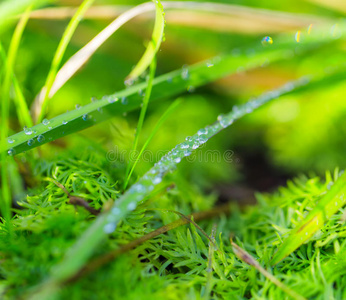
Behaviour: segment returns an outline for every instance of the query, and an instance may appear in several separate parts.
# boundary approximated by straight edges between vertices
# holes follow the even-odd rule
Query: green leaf
[[[319,202],[316,206],[298,226],[290,232],[288,237],[279,248],[272,259],[271,263],[273,266],[289,255],[312,237],[315,233],[317,231],[322,228],[325,222],[346,204],[346,199],[345,195],[346,191],[346,173],[343,173],[327,193]]]
[[[155,22],[152,38],[147,47],[145,52],[135,67],[130,73],[127,80],[132,81],[141,75],[148,67],[151,63],[160,47],[164,34],[164,29],[165,25],[164,14],[162,5],[159,0],[154,1],[156,9]]]

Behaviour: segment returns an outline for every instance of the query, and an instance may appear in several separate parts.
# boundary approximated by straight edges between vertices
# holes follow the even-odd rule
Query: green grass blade
[[[13,68],[21,38],[29,17],[31,9],[31,7],[29,7],[18,23],[18,24],[12,37],[8,52],[8,57],[5,63],[5,72],[4,79],[1,91],[2,96],[1,107],[1,130],[0,137],[1,145],[6,144],[6,138],[8,134],[9,128],[8,119],[9,121],[10,92],[11,80],[13,73]],[[2,214],[6,221],[10,220],[11,214],[10,210],[11,206],[11,194],[8,182],[7,173],[8,170],[7,165],[7,158],[5,152],[0,152],[1,164],[1,183],[2,201],[0,202],[0,206]],[[6,224],[10,224],[10,222],[6,222]]]
[[[147,47],[145,52],[135,67],[130,73],[127,80],[132,81],[141,75],[148,67],[151,63],[160,47],[164,34],[164,28],[165,24],[163,8],[159,0],[154,1],[156,8],[155,23],[152,38]]]
[[[181,104],[182,100],[180,98],[172,103],[160,118],[152,130],[149,136],[146,140],[138,155],[138,156],[135,161],[128,176],[128,178],[130,178],[136,166],[144,151],[163,123],[172,112]]]
[[[150,71],[149,78],[144,97],[140,114],[139,118],[136,132],[132,150],[134,153],[137,149],[137,147],[140,134],[143,124],[149,101],[152,89],[153,81],[155,75],[156,65],[156,61],[154,57],[150,65]],[[125,177],[124,185],[124,189],[126,189],[128,183],[130,178],[130,174],[129,174],[131,167],[131,161],[129,161],[127,167]]]
[[[91,103],[80,108],[58,116],[50,120],[49,123],[35,125],[27,134],[23,131],[16,134],[10,137],[12,143],[1,146],[0,151],[4,151],[11,155],[14,155],[31,149],[64,136],[84,129],[109,119],[114,116],[138,108],[142,102],[142,96],[139,95],[139,91],[146,88],[147,83],[141,83]],[[269,47],[262,47],[259,42],[259,45],[251,48],[255,54],[250,57],[247,54],[246,48],[233,53],[215,57],[207,61],[196,64],[190,67],[168,73],[154,79],[150,101],[156,101],[163,98],[172,97],[186,91],[191,87],[197,87],[236,72],[241,68],[248,70],[270,63],[286,59],[287,57],[287,50],[291,47],[293,42],[291,38],[286,37],[278,40],[274,44]],[[333,42],[337,42],[329,34],[323,37],[311,35],[303,44],[299,45],[300,49],[300,54],[308,53],[324,45],[330,46]],[[127,101],[121,101],[119,100],[126,97]]]
[[[302,79],[285,85],[279,89],[264,94],[256,99],[238,107],[234,107],[232,111],[225,115],[219,117],[215,123],[200,130],[186,141],[178,145],[168,153],[146,173],[119,198],[111,210],[99,216],[96,220],[68,252],[62,262],[53,268],[50,280],[46,282],[32,299],[36,298],[45,299],[43,297],[49,288],[56,287],[65,280],[71,276],[83,266],[92,254],[96,246],[111,233],[116,229],[117,223],[125,217],[149,196],[151,192],[162,180],[166,174],[174,170],[179,162],[185,157],[191,155],[192,151],[196,149],[205,143],[212,137],[230,125],[236,120],[252,112],[265,104],[278,97],[299,91],[304,87],[309,86],[320,86],[320,80],[310,82],[304,78]]]
[[[17,116],[20,124],[22,127],[27,126],[31,127],[33,126],[33,122],[30,113],[29,107],[28,107],[24,96],[22,92],[16,77],[15,76],[12,71],[11,77],[16,96],[15,95],[14,100],[17,112]],[[2,59],[4,63],[5,64],[7,60],[7,57],[4,49],[1,43],[0,44],[0,54]]]
[[[37,121],[41,122],[46,112],[50,91],[62,60],[67,47],[77,27],[81,20],[83,15],[86,11],[92,4],[95,0],[84,0],[72,18],[67,27],[61,39],[56,52],[53,59],[46,81],[45,86],[43,90],[43,95],[39,95],[42,97],[40,111],[38,115]]]
[[[314,235],[316,231],[323,227],[324,223],[340,209],[346,204],[346,173],[344,172],[327,193],[319,202],[316,206],[298,226],[290,232],[287,238],[279,248],[272,259],[271,264],[275,265],[294,251],[307,241]]]

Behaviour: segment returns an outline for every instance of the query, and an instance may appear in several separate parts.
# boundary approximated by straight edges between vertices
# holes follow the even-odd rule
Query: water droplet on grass
[[[126,97],[122,97],[121,102],[123,105],[127,105],[128,103],[128,99]]]
[[[25,125],[23,129],[26,135],[31,135],[33,133],[32,129],[27,127],[27,125],[26,127]]]
[[[120,99],[116,97],[115,98],[111,97],[108,98],[108,99],[109,104],[110,103],[114,103],[118,101]]]
[[[133,211],[136,207],[138,205],[134,202],[130,202],[127,207],[127,208],[129,211]]]
[[[34,144],[34,140],[33,139],[29,139],[27,142],[28,147],[29,146],[32,146]]]
[[[113,207],[111,211],[113,215],[119,215],[121,211],[120,210],[118,207]]]
[[[9,156],[13,156],[15,154],[15,150],[12,148],[7,151],[7,152]]]
[[[301,31],[300,30],[296,32],[295,37],[296,42],[299,43],[301,40]]]
[[[44,141],[45,139],[46,138],[42,135],[40,135],[37,137],[37,141],[40,143]]]
[[[51,122],[47,119],[44,119],[42,122],[43,125],[47,125]]]
[[[197,135],[198,133],[198,136],[207,134],[208,132],[208,130],[204,128],[199,130],[198,129]]]
[[[10,144],[14,143],[15,140],[12,138],[8,138],[8,143]]]
[[[212,67],[215,65],[213,63],[209,62],[207,62],[206,65],[208,68]]]
[[[161,183],[162,179],[161,176],[157,176],[154,178],[153,179],[152,181],[154,185]]]
[[[272,45],[273,43],[273,39],[269,36],[265,36],[262,40],[261,42],[263,46],[265,46]]]
[[[182,68],[181,77],[183,80],[187,80],[189,77],[189,70],[187,65],[184,65]]]
[[[109,223],[104,226],[104,231],[106,234],[110,234],[114,232],[116,228],[116,224],[114,223]]]
[[[83,120],[86,121],[90,118],[89,117],[88,114],[84,114],[82,117]]]
[[[66,125],[68,122],[69,121],[63,120],[62,123],[64,125]]]
[[[75,107],[78,111],[81,107],[81,105],[80,104],[76,104]]]

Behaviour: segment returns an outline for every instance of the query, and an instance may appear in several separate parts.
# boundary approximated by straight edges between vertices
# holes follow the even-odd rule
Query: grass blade
[[[39,122],[41,122],[46,112],[50,92],[59,67],[62,60],[67,47],[77,27],[81,20],[83,15],[87,9],[91,6],[94,0],[84,0],[71,20],[68,25],[61,39],[56,52],[53,59],[49,73],[47,77],[45,85],[40,96],[40,109],[37,115],[34,115],[34,118]]]
[[[135,152],[137,148],[139,137],[143,124],[149,101],[152,89],[152,86],[156,68],[156,61],[154,57],[150,65],[150,71],[149,78],[145,93],[139,118],[137,128],[133,145],[132,151]],[[124,189],[126,189],[128,183],[130,178],[130,174],[129,174],[131,166],[132,161],[129,161],[126,171],[124,185]]]
[[[182,101],[181,99],[174,101],[164,113],[160,118],[154,127],[151,131],[150,135],[146,140],[137,157],[129,173],[127,180],[128,181],[132,174],[136,166],[144,151],[147,147],[150,142],[163,123],[172,112],[179,106]]]
[[[155,23],[152,38],[147,47],[145,52],[135,67],[127,77],[127,81],[133,81],[143,73],[151,63],[153,61],[156,54],[160,46],[163,39],[164,29],[165,24],[163,8],[159,0],[154,1],[156,8]]]
[[[6,138],[8,134],[9,128],[8,120],[9,118],[10,91],[11,81],[13,74],[13,68],[22,35],[30,14],[31,8],[30,6],[21,18],[18,24],[12,37],[8,52],[8,57],[5,63],[5,72],[4,79],[1,91],[2,92],[1,111],[1,127],[0,140],[2,145],[6,144]],[[0,152],[1,164],[1,177],[2,179],[1,184],[2,200],[0,204],[2,215],[5,219],[7,221],[11,218],[11,214],[10,210],[11,206],[11,194],[8,182],[7,170],[8,172],[7,163],[7,158],[5,152]],[[10,225],[10,222],[5,223]]]
[[[236,244],[231,240],[231,243],[233,251],[238,258],[244,262],[252,266],[265,276],[265,277],[281,289],[287,294],[291,296],[293,299],[302,300],[306,300],[306,298],[298,294],[293,290],[288,287],[265,269],[258,263],[258,261],[247,252]]]
[[[31,127],[33,126],[33,122],[31,117],[29,108],[28,107],[23,94],[20,87],[16,77],[15,76],[12,71],[11,77],[16,96],[15,95],[14,100],[17,112],[17,116],[19,120],[19,122],[22,127],[27,126]],[[7,60],[7,57],[4,49],[1,43],[0,44],[0,54],[2,59],[4,63],[5,64]]]
[[[300,224],[290,232],[288,237],[279,248],[272,259],[271,264],[275,265],[311,238],[317,230],[323,227],[324,223],[341,208],[346,204],[346,173],[343,173],[323,198],[319,202],[316,206]]]

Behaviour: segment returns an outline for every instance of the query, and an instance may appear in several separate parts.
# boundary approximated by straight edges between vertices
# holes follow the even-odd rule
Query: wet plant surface
[[[345,7],[325,1],[262,3],[250,1],[238,4],[190,1],[149,2],[73,1],[19,0],[0,2],[1,113],[0,118],[1,213],[0,234],[0,291],[2,299],[345,299],[346,270],[345,210],[346,199],[345,148],[345,42],[346,30],[343,18]]]

